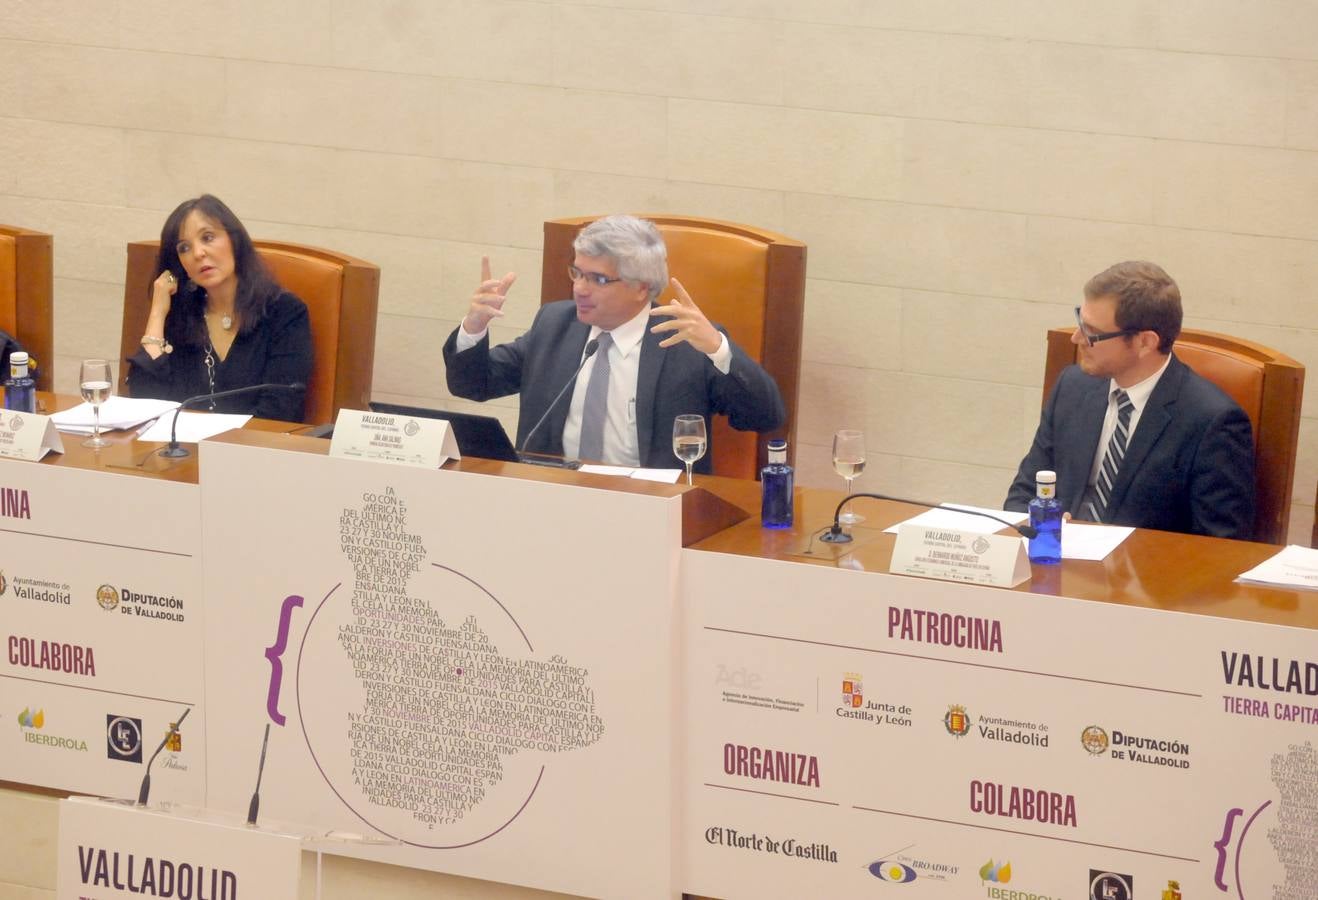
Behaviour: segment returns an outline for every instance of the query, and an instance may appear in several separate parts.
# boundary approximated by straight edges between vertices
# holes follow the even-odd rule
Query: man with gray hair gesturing
[[[668,282],[666,245],[652,221],[617,214],[600,219],[583,229],[574,241],[573,298],[542,305],[529,330],[511,342],[490,348],[489,322],[501,315],[514,273],[492,279],[488,256],[482,259],[482,280],[471,299],[468,313],[443,346],[448,388],[453,395],[478,402],[520,392],[517,446],[522,450],[632,467],[671,468],[677,463],[672,450],[672,422],[679,414],[727,415],[736,430],[769,431],[782,425],[786,410],[774,380],[704,316],[677,278],[670,279],[677,297],[670,305],[654,305]],[[570,398],[555,399],[580,366]],[[696,464],[697,471],[709,472],[710,454]],[[598,350],[587,358],[586,347],[595,340]]]

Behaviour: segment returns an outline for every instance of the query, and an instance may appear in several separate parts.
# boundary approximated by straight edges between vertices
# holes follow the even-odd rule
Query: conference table
[[[1243,766],[1260,769],[1250,780],[1251,798],[1273,777],[1264,757],[1279,749],[1276,739],[1258,751],[1263,757],[1205,758],[1207,748],[1233,739],[1229,730],[1254,725],[1240,710],[1245,700],[1218,700],[1213,690],[1244,694],[1267,680],[1256,670],[1242,681],[1235,656],[1298,662],[1302,682],[1318,620],[1313,593],[1238,583],[1235,577],[1278,552],[1276,546],[1137,529],[1104,560],[1031,566],[1031,578],[1010,591],[887,575],[896,537],[883,530],[926,509],[896,501],[859,500],[865,523],[853,527],[856,543],[841,547],[819,543],[817,534],[831,524],[841,493],[828,489],[796,488],[793,529],[761,528],[758,483],[713,476],[697,476],[693,486],[637,481],[538,466],[467,458],[445,464],[444,468],[478,478],[462,479],[474,493],[503,491],[519,505],[522,490],[537,503],[549,502],[574,487],[617,497],[622,511],[650,501],[677,504],[669,528],[681,536],[667,567],[683,567],[672,588],[680,594],[676,615],[664,611],[650,623],[677,649],[660,648],[655,658],[675,657],[664,671],[679,687],[664,686],[650,699],[673,707],[682,723],[672,752],[657,759],[674,770],[668,788],[680,797],[668,827],[683,835],[676,840],[682,890],[723,897],[796,891],[801,885],[823,885],[821,867],[829,867],[829,878],[839,879],[837,836],[874,817],[903,826],[874,844],[873,861],[843,851],[844,861],[859,863],[865,879],[891,880],[894,873],[945,881],[949,872],[973,875],[974,838],[988,832],[1020,859],[1033,858],[1033,880],[1018,877],[1011,887],[1041,888],[1060,876],[1049,868],[1068,864],[1041,857],[1032,842],[1057,841],[1069,852],[1093,854],[1092,876],[1130,879],[1141,864],[1153,865],[1154,878],[1172,880],[1170,872],[1197,886],[1212,869],[1213,848],[1197,837],[1184,844],[1131,834],[1128,840],[1107,842],[1085,832],[1086,814],[1065,822],[1068,805],[1053,807],[1057,819],[1001,819],[1005,829],[975,824],[971,815],[949,812],[950,804],[916,809],[917,801],[851,801],[866,794],[865,778],[853,773],[846,793],[835,793],[839,770],[859,772],[868,749],[846,746],[858,732],[840,730],[839,720],[862,713],[829,709],[835,693],[862,711],[880,694],[892,694],[892,702],[874,705],[876,734],[886,720],[912,734],[922,726],[953,738],[948,742],[926,736],[905,750],[899,736],[887,740],[898,772],[923,763],[949,773],[974,764],[946,755],[964,752],[971,719],[963,707],[986,701],[963,699],[983,685],[993,687],[995,722],[1015,725],[1019,736],[1001,739],[1024,745],[1050,730],[1044,716],[1073,701],[1113,720],[1124,703],[1131,725],[1164,722],[1171,744],[1195,745],[1196,777],[1216,783]],[[78,436],[64,435],[65,453],[47,455],[41,465],[67,469],[104,471],[187,486],[207,479],[197,448],[182,461],[159,457],[160,445],[138,441],[133,433],[110,433],[111,446],[97,451],[82,448]],[[206,442],[242,456],[242,466],[269,460],[294,460],[290,468],[328,464],[329,441],[306,436],[300,424],[252,420],[245,428]],[[1233,844],[1238,875],[1245,835],[1217,810],[1232,805],[1223,790],[1204,792],[1203,781],[1150,784],[1142,770],[1129,786],[1111,790],[1115,795],[1166,788],[1178,807],[1171,820],[1197,817],[1204,833]],[[914,641],[899,632],[926,607],[1006,634],[1007,648],[954,643],[948,632]],[[802,769],[752,777],[740,754],[754,758],[762,745],[814,748],[786,754],[825,768],[822,786]],[[1003,757],[999,782],[1027,780],[1031,771],[1078,784],[1069,757],[1058,762]],[[755,854],[782,842],[767,838],[793,828],[835,838],[799,836],[787,864]],[[1271,858],[1261,859],[1256,835],[1243,868],[1272,878],[1279,869]],[[1101,751],[1073,740],[1082,767],[1107,751],[1108,727],[1086,736],[1103,733]],[[1100,803],[1080,786],[1054,795],[1074,799],[1086,813]],[[1197,651],[1220,645],[1227,686],[1209,687],[1217,654]],[[43,407],[51,412],[77,404],[76,397],[41,395]],[[1090,642],[1094,653],[1120,656],[1106,676],[1099,661],[1087,669]],[[1205,710],[1223,702],[1236,709],[1204,727]],[[1119,828],[1099,815],[1105,835],[1140,831],[1124,818]],[[1298,691],[1267,699],[1315,703],[1302,683]],[[1190,768],[1188,748],[1183,762],[1172,752],[1158,764],[1164,768]],[[857,665],[884,672],[878,687],[854,671]],[[980,887],[1004,881],[991,866],[979,872]],[[1035,698],[1033,721],[1019,707],[1031,705],[1010,697]],[[1127,690],[1123,701],[1106,700],[1101,690]],[[1053,724],[1052,747],[1057,748],[1067,727]],[[552,880],[539,886],[564,891],[565,882]],[[1077,722],[1103,716],[1078,709]],[[802,809],[810,802],[835,818]],[[1101,854],[1118,852],[1118,863],[1105,862]],[[738,731],[759,734],[753,739],[728,736]],[[920,841],[915,851],[904,847],[906,837]],[[896,799],[902,792],[887,786],[883,792]],[[588,505],[577,492],[568,503]],[[1013,657],[1027,643],[1030,657]],[[1277,635],[1276,649],[1260,643]],[[732,823],[748,823],[739,837]],[[630,665],[645,667],[642,653]],[[1146,889],[1151,877],[1139,868]],[[1062,671],[1074,658],[1075,672]],[[532,523],[530,511],[517,514]]]
[[[1235,577],[1277,553],[1275,545],[1138,529],[1102,562],[1068,560],[1059,565],[1032,565],[1032,577],[1014,590],[1306,628],[1318,628],[1318,604],[1304,591],[1237,583]],[[835,567],[839,556],[816,541],[814,557],[803,553],[811,534],[830,525],[842,493],[836,490],[796,487],[794,495],[794,526],[790,529],[766,529],[759,526],[759,482],[722,477],[696,475],[684,545],[693,549]],[[83,448],[77,435],[64,435],[65,453],[47,455],[42,464],[96,470],[183,482],[197,481],[198,457],[194,444],[188,457],[178,460],[160,458],[157,453],[165,445],[138,441],[134,432],[106,432],[112,446],[98,450]],[[597,487],[660,496],[688,493],[688,487],[584,474],[567,469],[468,458],[448,463],[445,468],[479,474]],[[867,519],[852,530],[865,539],[841,553],[851,567],[873,572],[887,572],[896,536],[882,531],[927,509],[917,504],[862,499],[853,501]],[[328,454],[329,441],[300,437],[312,426],[253,418],[244,428],[248,440],[276,445],[294,452]],[[80,398],[44,393],[41,407],[52,412],[76,406]]]

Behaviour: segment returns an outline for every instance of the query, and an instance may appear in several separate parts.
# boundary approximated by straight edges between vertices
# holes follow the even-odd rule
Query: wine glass
[[[865,467],[866,457],[863,431],[848,429],[841,429],[834,434],[832,455],[834,469],[846,482],[846,494],[851,495],[853,480],[861,474]],[[848,508],[839,517],[839,522],[846,525],[851,525],[864,521],[864,517],[853,512]]]
[[[688,486],[692,483],[692,464],[704,456],[707,448],[706,424],[703,416],[694,414],[683,414],[675,417],[673,429],[673,447],[675,455],[685,463]]]
[[[110,396],[112,387],[109,361],[102,359],[90,359],[82,361],[80,376],[80,391],[84,401],[92,405],[94,413],[94,428],[93,435],[82,443],[83,447],[98,448],[107,446],[111,443],[100,435],[99,407]]]

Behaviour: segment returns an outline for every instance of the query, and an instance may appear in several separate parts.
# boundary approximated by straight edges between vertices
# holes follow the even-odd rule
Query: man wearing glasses
[[[665,244],[654,223],[621,214],[600,219],[583,229],[574,241],[573,298],[541,306],[530,329],[513,341],[490,348],[488,324],[500,315],[515,274],[492,279],[488,258],[482,259],[482,281],[471,298],[468,313],[443,346],[448,388],[455,396],[480,401],[519,392],[518,449],[632,467],[671,468],[676,465],[672,441],[673,419],[683,413],[727,415],[734,429],[764,431],[778,428],[786,415],[775,381],[705,317],[675,277],[671,280],[677,299],[665,306],[652,305],[669,282]],[[709,471],[709,453],[696,464],[697,471]],[[575,384],[560,396],[579,368]],[[585,353],[593,341],[598,351]]]
[[[1045,405],[1034,441],[1013,481],[1004,508],[1023,511],[1035,493],[1035,474],[1039,469],[1057,472],[1057,495],[1064,509],[1075,519],[1241,539],[1252,538],[1254,511],[1254,460],[1250,421],[1242,409],[1218,388],[1178,360],[1171,349],[1183,322],[1178,285],[1159,266],[1146,262],[1122,262],[1098,274],[1085,285],[1082,305],[1075,308],[1077,364],[1064,369]]]

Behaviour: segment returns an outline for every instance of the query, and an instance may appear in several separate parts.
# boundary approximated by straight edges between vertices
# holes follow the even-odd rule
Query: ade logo
[[[107,714],[107,755],[109,759],[138,763],[142,762],[142,728],[140,719],[122,716]]]
[[[1128,875],[1090,869],[1089,873],[1090,889],[1090,900],[1133,900],[1133,878]]]

